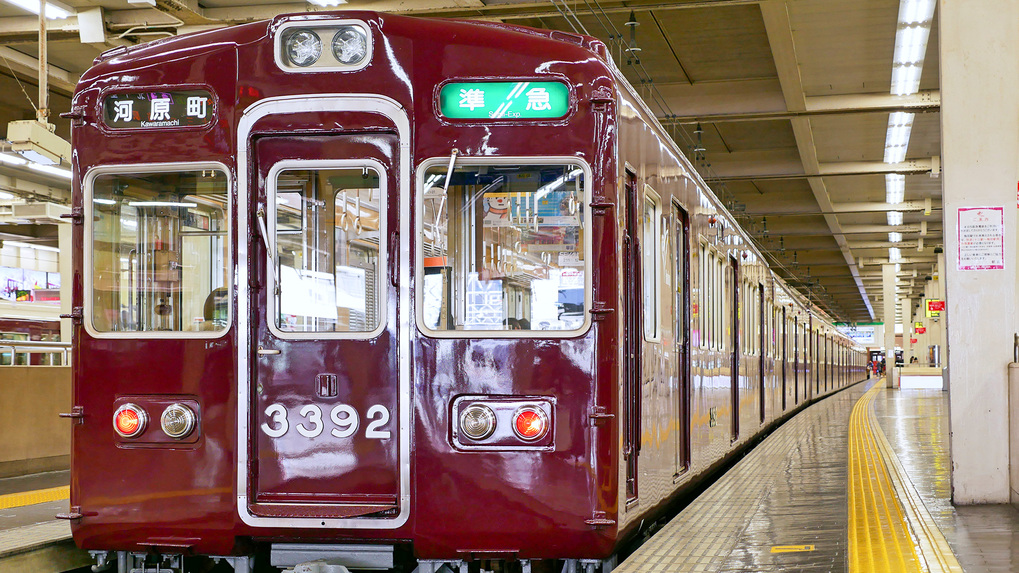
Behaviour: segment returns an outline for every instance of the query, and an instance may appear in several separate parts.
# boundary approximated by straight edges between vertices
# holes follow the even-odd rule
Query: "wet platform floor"
[[[776,571],[830,572],[928,571],[1019,572],[1019,511],[1010,505],[955,507],[950,502],[950,468],[947,393],[937,390],[896,390],[883,388],[884,380],[859,384],[808,407],[774,432],[616,569],[620,573]]]

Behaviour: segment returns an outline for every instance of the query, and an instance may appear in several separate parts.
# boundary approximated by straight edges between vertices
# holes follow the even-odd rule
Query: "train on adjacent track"
[[[121,571],[191,570],[220,557],[239,571],[312,563],[405,570],[609,571],[622,544],[719,464],[802,405],[865,378],[865,355],[817,309],[782,282],[616,68],[605,45],[593,37],[486,22],[429,20],[367,12],[298,14],[108,51],[82,76],[72,101],[74,264],[73,411],[70,519],[75,543]]]

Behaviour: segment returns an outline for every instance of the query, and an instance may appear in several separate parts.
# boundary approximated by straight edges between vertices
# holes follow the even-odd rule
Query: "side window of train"
[[[90,216],[86,218],[86,326],[93,334],[103,335],[183,337],[217,336],[226,330],[230,321],[229,200],[228,178],[222,166],[187,166],[152,167],[149,171],[128,172],[124,170],[87,175],[85,185]]]
[[[586,228],[589,216],[587,167],[573,160],[551,163],[546,159],[505,162],[459,158],[451,170],[449,158],[430,160],[419,172],[418,212],[419,216],[418,297],[418,322],[424,330],[451,337],[454,332],[471,331],[475,336],[487,330],[497,336],[506,336],[508,331],[521,331],[520,336],[574,332],[586,327],[591,298],[590,243]]]
[[[701,241],[699,245],[698,254],[698,292],[693,304],[697,317],[697,334],[696,346],[703,348],[708,348],[710,340],[707,331],[709,322],[708,319],[708,310],[709,300],[707,295],[709,287],[708,270],[708,248],[706,242]]]
[[[642,291],[644,314],[644,338],[648,341],[658,341],[661,309],[659,288],[661,272],[660,256],[663,246],[661,242],[661,200],[657,193],[649,186],[645,186],[644,203],[642,214],[642,236],[641,241],[642,259]]]
[[[283,333],[322,332],[343,333],[374,333],[381,325],[384,262],[379,262],[383,222],[379,215],[386,212],[381,166],[358,166],[316,169],[286,168],[274,172],[271,233],[274,238],[279,285],[274,302],[275,329]]]

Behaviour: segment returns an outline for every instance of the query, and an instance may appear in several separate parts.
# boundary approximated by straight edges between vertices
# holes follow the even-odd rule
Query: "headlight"
[[[368,41],[365,33],[361,28],[354,26],[343,26],[334,34],[332,41],[332,48],[333,54],[338,61],[344,64],[351,65],[363,60],[367,54],[368,46]]]
[[[299,29],[290,34],[286,39],[284,46],[286,55],[289,61],[295,65],[301,67],[306,67],[312,65],[317,62],[322,53],[322,42],[319,36],[315,32],[305,29]]]
[[[188,407],[179,403],[175,403],[168,406],[163,412],[160,420],[162,429],[166,435],[172,438],[179,439],[186,437],[194,430],[196,423],[196,417],[194,412]]]
[[[460,417],[460,427],[463,433],[472,440],[482,440],[490,436],[494,431],[496,427],[496,418],[494,413],[491,408],[480,404],[474,404],[464,409]]]

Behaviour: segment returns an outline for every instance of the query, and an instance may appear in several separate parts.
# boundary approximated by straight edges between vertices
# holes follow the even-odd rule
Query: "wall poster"
[[[987,270],[1004,269],[1004,207],[968,207],[958,209],[958,270]]]

